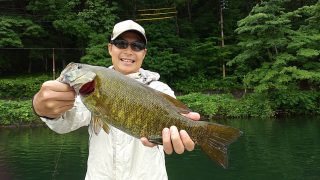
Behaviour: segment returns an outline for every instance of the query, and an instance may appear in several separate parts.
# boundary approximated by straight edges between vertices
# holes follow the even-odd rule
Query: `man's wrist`
[[[37,113],[34,107],[34,102],[33,104],[34,100],[34,97],[36,96],[33,96],[32,101],[32,107],[34,114],[38,116],[38,117],[45,118],[50,120],[57,119],[55,118],[48,117],[46,116],[42,116]]]

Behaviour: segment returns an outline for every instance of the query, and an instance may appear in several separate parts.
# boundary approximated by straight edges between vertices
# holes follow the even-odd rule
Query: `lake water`
[[[270,179],[274,180],[291,179],[316,180],[320,179],[320,117],[307,118],[306,116],[301,118],[276,120],[268,119],[239,119],[224,121],[220,121],[220,123],[227,124],[241,129],[244,133],[240,138],[229,147],[229,165],[228,169],[224,169],[211,160],[198,148],[192,152],[188,152],[183,155],[173,155],[167,156],[166,162],[168,174],[170,180],[215,180],[235,179],[256,180]],[[39,128],[0,129],[0,180],[12,179],[20,180],[79,179],[84,179],[85,174],[88,148],[88,138],[87,129],[83,128],[68,134],[63,135],[59,135],[44,127]]]

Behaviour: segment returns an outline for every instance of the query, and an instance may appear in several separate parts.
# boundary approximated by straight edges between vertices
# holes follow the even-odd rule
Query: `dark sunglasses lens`
[[[126,49],[128,46],[129,45],[127,41],[123,40],[114,40],[113,43],[115,46],[121,49]]]
[[[140,42],[132,42],[131,45],[132,50],[136,51],[140,51],[144,49],[145,49],[145,44]]]
[[[129,42],[125,40],[119,39],[115,39],[117,40],[113,40],[112,43],[113,44],[118,48],[120,49],[124,49],[128,48],[129,44]],[[137,41],[130,43],[130,46],[133,51],[140,51],[144,49],[145,49],[145,44],[141,42]]]

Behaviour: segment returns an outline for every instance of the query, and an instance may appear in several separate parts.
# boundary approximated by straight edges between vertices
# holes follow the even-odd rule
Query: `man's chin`
[[[119,68],[119,70],[117,70],[123,74],[128,75],[126,74],[130,74],[134,72],[133,69],[134,68],[126,67],[121,67],[123,68]]]

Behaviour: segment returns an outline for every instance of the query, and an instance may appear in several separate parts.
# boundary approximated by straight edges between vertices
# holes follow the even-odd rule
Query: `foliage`
[[[107,53],[108,53],[106,39],[107,35],[103,34],[94,34],[90,39],[89,47],[86,50],[86,55],[82,57],[80,61],[83,63],[102,66],[109,66],[112,64],[111,59]]]
[[[145,60],[145,65],[143,66],[154,71],[162,73],[160,74],[164,81],[169,82],[170,82],[171,77],[175,77],[176,79],[186,77],[186,76],[190,71],[190,67],[191,67],[195,64],[191,61],[188,61],[186,57],[181,57],[181,55],[177,53],[173,53],[171,48],[160,52],[156,50],[158,49],[153,48],[149,48],[148,56]]]
[[[42,36],[44,36],[45,33],[42,27],[31,20],[29,19],[17,16],[0,16],[0,48],[24,47],[33,44],[29,41],[33,41],[30,39],[38,38]],[[1,50],[0,55],[0,74],[7,71],[7,69],[11,69],[14,68],[15,64],[16,63],[12,60],[16,60],[16,59],[12,57],[12,54],[5,52]]]
[[[52,78],[47,75],[43,75],[39,76],[17,77],[10,78],[0,79],[0,99],[31,99],[34,95],[40,88],[41,84],[45,81],[51,79],[49,78]]]
[[[188,78],[179,81],[174,83],[175,91],[177,91],[185,94],[186,93],[199,92],[203,92],[208,91],[213,89],[217,89],[219,88],[217,85],[218,82],[217,81],[213,79],[209,79],[202,73],[198,73],[197,75],[188,77]]]
[[[272,95],[270,99],[271,99],[274,104],[274,108],[279,112],[277,113],[286,114],[301,114],[305,115],[310,114],[320,114],[320,92],[312,90],[313,91],[301,91],[290,89],[291,90],[286,90],[276,91],[271,93]]]
[[[111,34],[112,28],[117,18],[113,13],[117,10],[117,4],[113,3],[107,6],[103,0],[96,0],[94,1],[88,1],[88,8],[83,11],[84,12],[79,13],[80,18],[92,28],[92,32],[88,35],[89,42],[86,55],[81,58],[81,62],[89,63],[95,65],[102,65],[106,66],[111,64],[110,58],[108,58],[106,45],[109,39],[109,34]]]
[[[98,34],[105,33],[110,33],[114,24],[116,17],[113,13],[116,9],[116,5],[107,3],[103,0],[89,0],[85,1],[81,8],[78,7],[81,6],[81,2],[77,0],[71,1],[65,1],[66,5],[64,5],[64,8],[69,10],[63,11],[62,15],[61,12],[53,23],[55,28],[71,35],[79,37],[80,39],[84,38],[85,40],[90,38],[91,34],[94,33]]]
[[[106,53],[106,45],[108,40],[108,36],[111,32],[117,18],[114,13],[117,9],[117,3],[113,2],[107,2],[104,0],[87,0],[83,2],[78,0],[66,1],[65,0],[55,1],[47,0],[47,2],[41,2],[34,0],[36,1],[31,1],[28,7],[35,12],[40,12],[44,10],[40,7],[46,6],[45,8],[55,16],[45,16],[44,18],[52,19],[54,28],[59,31],[63,33],[77,38],[78,43],[82,46],[86,47],[86,54],[81,58],[81,62],[97,65],[107,65],[108,57]]]
[[[178,99],[185,103],[194,111],[196,111],[205,116],[230,117],[269,117],[287,115],[293,115],[298,114],[302,115],[313,114],[320,114],[320,92],[316,91],[300,91],[290,89],[292,90],[288,90],[274,91],[267,93],[247,93],[243,98],[239,99],[234,98],[231,94],[211,94],[193,93],[186,95],[177,97]]]
[[[300,82],[304,81],[308,81],[308,86],[313,87],[318,85],[320,81],[319,76],[319,39],[320,35],[319,26],[314,26],[314,20],[319,20],[319,2],[311,6],[306,6],[291,12],[285,12],[284,4],[288,1],[281,1],[271,0],[262,2],[253,8],[249,16],[239,21],[236,31],[239,35],[240,41],[238,45],[242,48],[242,52],[229,62],[229,65],[236,65],[243,70],[245,75],[243,81],[246,87],[253,88],[258,92],[262,92],[271,89],[276,89],[283,90],[293,86],[299,86]],[[299,27],[295,27],[292,22],[296,21],[299,19]]]
[[[213,116],[236,117],[271,117],[275,115],[275,111],[272,109],[272,105],[270,101],[266,98],[265,94],[259,94],[257,93],[253,94],[249,94],[244,98],[240,100],[235,99],[231,94],[219,94],[209,95],[198,93],[192,93],[187,95],[178,97],[181,101],[187,104],[192,110],[196,111],[205,116]]]
[[[187,104],[193,111],[197,111],[202,115],[207,116],[240,117],[270,117],[282,115],[288,115],[299,114],[303,115],[312,114],[320,114],[320,92],[316,91],[311,91],[303,92],[295,90],[286,90],[282,91],[275,91],[271,93],[252,93],[246,94],[243,98],[239,99],[235,99],[231,94],[211,94],[211,95],[199,93],[193,93],[186,95],[177,97],[178,99]]]
[[[33,112],[31,102],[32,102],[32,98],[36,92],[40,89],[41,84],[45,81],[50,79],[51,77],[47,75],[43,75],[37,76],[34,75],[32,76],[9,77],[0,79],[0,125],[16,125],[16,126],[29,124],[40,123],[37,117]]]
[[[184,51],[189,48],[190,41],[179,37],[176,33],[176,28],[173,22],[168,20],[160,23],[163,28],[159,28],[159,23],[151,23],[146,26],[147,37],[148,39],[147,49],[148,49],[146,58],[145,58],[143,67],[160,73],[163,81],[168,82],[172,82],[172,77],[176,77],[173,79],[182,79],[186,77],[191,71],[191,69],[195,67],[195,62],[178,52]]]
[[[36,38],[44,34],[42,27],[29,19],[24,18],[20,17],[6,16],[0,16],[0,47],[23,47],[25,42],[24,43],[24,38]]]
[[[0,120],[0,125],[16,125],[18,126],[24,124],[29,124],[36,120],[40,122],[34,113],[32,109],[31,102],[30,98],[29,100],[22,101],[4,100],[0,100],[0,115],[1,113]]]

